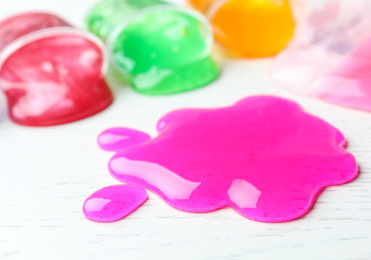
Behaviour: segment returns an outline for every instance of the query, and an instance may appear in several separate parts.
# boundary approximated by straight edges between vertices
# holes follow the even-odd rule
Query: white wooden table
[[[165,260],[232,259],[371,259],[371,114],[339,107],[306,97],[297,96],[276,87],[269,80],[266,72],[271,60],[253,60],[223,59],[223,74],[219,80],[207,87],[188,93],[163,97],[148,97],[137,94],[129,86],[122,86],[110,78],[115,95],[115,102],[110,108],[95,116],[72,124],[47,128],[31,128],[14,125],[7,116],[5,97],[0,92],[0,259],[161,259]],[[81,211],[83,200],[93,192],[106,186],[119,183],[108,174],[107,164],[111,154],[100,150],[96,143],[97,134],[111,126],[125,126],[142,130],[155,135],[155,124],[158,118],[171,110],[187,107],[216,107],[229,105],[245,97],[258,94],[270,94],[292,99],[300,103],[308,111],[326,120],[343,131],[349,141],[348,150],[356,156],[361,169],[361,176],[353,183],[328,189],[320,196],[312,212],[303,218],[292,222],[280,224],[265,224],[244,219],[229,208],[206,214],[194,214],[177,211],[152,194],[146,204],[124,220],[109,224],[94,223],[85,219]],[[38,0],[0,0],[0,18],[26,10],[48,10],[59,14],[73,23],[82,26],[85,13],[95,1],[69,0],[60,1]]]

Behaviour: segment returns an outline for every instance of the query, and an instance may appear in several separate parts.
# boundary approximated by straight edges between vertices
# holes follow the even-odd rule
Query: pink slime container
[[[101,111],[110,105],[113,99],[112,94],[104,78],[108,65],[108,57],[103,43],[96,37],[90,33],[71,27],[67,23],[55,16],[46,14],[31,13],[16,16],[8,19],[0,24],[0,35],[14,27],[15,32],[0,43],[0,87],[4,92],[8,100],[8,112],[11,119],[18,124],[29,126],[52,126],[71,122],[88,117]],[[15,21],[22,21],[25,25],[27,16],[32,21],[25,28]]]

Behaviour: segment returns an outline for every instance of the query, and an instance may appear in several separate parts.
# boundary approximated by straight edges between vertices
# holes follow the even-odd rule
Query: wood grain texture
[[[0,259],[154,259],[173,260],[224,259],[320,259],[355,260],[371,259],[371,114],[335,106],[313,99],[292,94],[275,86],[269,81],[267,71],[271,60],[236,60],[220,58],[223,68],[223,73],[218,81],[205,88],[179,95],[160,97],[148,97],[137,94],[130,88],[109,77],[115,93],[115,102],[109,109],[93,117],[72,124],[46,128],[30,128],[14,125],[6,115],[6,100],[1,92],[0,99]],[[158,118],[171,110],[187,107],[218,107],[232,104],[245,97],[258,94],[275,95],[298,101],[307,111],[326,120],[341,130],[349,141],[348,150],[355,155],[361,169],[361,175],[357,180],[349,184],[328,189],[321,195],[312,212],[303,218],[292,222],[280,224],[265,224],[244,219],[228,208],[207,214],[194,214],[177,211],[152,194],[144,206],[124,220],[109,224],[101,224],[90,222],[83,217],[81,209],[84,199],[93,192],[103,187],[118,183],[108,173],[107,164],[111,154],[100,150],[96,143],[96,138],[101,131],[113,126],[127,126],[155,135],[155,124]],[[95,1],[90,1],[2,0],[0,11],[1,19],[11,14],[29,9],[41,9],[54,11],[71,21],[81,25],[84,14]]]

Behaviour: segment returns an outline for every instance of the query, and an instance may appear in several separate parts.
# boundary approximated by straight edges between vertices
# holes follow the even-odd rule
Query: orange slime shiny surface
[[[295,25],[294,19],[289,0],[230,0],[225,1],[203,0],[189,0],[190,4],[202,12],[207,15],[213,27],[216,40],[223,45],[238,55],[251,58],[267,57],[275,55],[286,46],[293,36]]]

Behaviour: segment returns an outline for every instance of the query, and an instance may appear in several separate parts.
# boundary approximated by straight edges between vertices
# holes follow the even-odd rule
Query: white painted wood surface
[[[137,94],[129,86],[122,86],[111,78],[116,101],[109,109],[95,116],[79,122],[56,127],[42,128],[21,127],[12,123],[6,115],[6,100],[1,92],[0,97],[0,259],[157,259],[170,260],[227,259],[371,259],[371,114],[335,106],[313,99],[294,95],[274,86],[268,79],[267,72],[270,60],[253,60],[223,59],[223,75],[218,81],[207,87],[191,92],[167,97],[148,97]],[[245,97],[257,94],[270,94],[292,99],[300,103],[308,111],[326,120],[343,131],[349,141],[348,150],[356,156],[361,169],[361,176],[352,183],[339,187],[330,188],[321,195],[312,212],[303,218],[292,222],[280,224],[263,224],[245,219],[228,208],[207,214],[194,214],[177,211],[152,194],[144,206],[124,220],[110,224],[97,224],[84,219],[81,209],[84,199],[97,189],[117,183],[109,174],[106,166],[111,154],[100,150],[96,144],[96,137],[101,131],[113,126],[127,126],[155,134],[155,123],[160,116],[174,109],[189,107],[216,107],[229,105]],[[82,25],[85,13],[95,1],[69,0],[59,1],[37,0],[0,0],[0,19],[23,10],[48,10],[59,14],[77,25]]]

